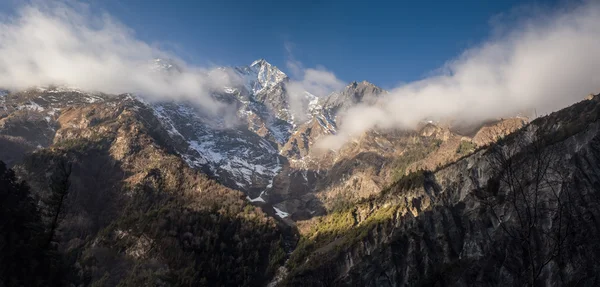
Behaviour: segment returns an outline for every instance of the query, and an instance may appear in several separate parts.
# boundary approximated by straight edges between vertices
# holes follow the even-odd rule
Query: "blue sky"
[[[306,67],[325,67],[345,82],[367,80],[386,88],[423,78],[468,48],[486,40],[492,30],[491,20],[524,5],[537,5],[548,6],[551,1],[525,1],[505,0],[483,1],[470,0],[450,1],[340,1],[303,1],[297,0],[279,1],[261,0],[255,1],[245,0],[201,1],[181,0],[166,1],[152,0],[89,0],[93,12],[107,12],[133,30],[137,38],[173,52],[188,62],[199,65],[246,65],[259,58],[264,58],[290,74],[284,65],[290,56],[285,47],[290,47],[294,58]],[[10,13],[21,1],[9,0],[0,5],[0,10]]]
[[[288,57],[285,47],[286,43],[293,47],[293,56],[307,67],[323,66],[345,81],[368,80],[384,87],[390,87],[402,82],[409,82],[423,77],[469,47],[485,39],[491,30],[490,19],[500,14],[507,13],[525,2],[510,0],[482,1],[469,0],[455,1],[308,1],[291,0],[287,1],[248,0],[202,1],[159,1],[155,0],[99,1],[92,2],[92,7],[103,9],[133,29],[138,37],[146,41],[160,44],[164,48],[173,50],[184,59],[196,64],[236,65],[247,64],[258,58],[264,58],[285,70],[285,62]]]
[[[218,110],[220,105],[213,97],[213,89],[235,84],[235,77],[222,70],[205,68],[220,65],[245,65],[262,56],[293,76],[288,85],[290,99],[306,90],[323,98],[350,81],[366,79],[390,91],[374,106],[358,106],[352,109],[349,124],[337,129],[340,135],[358,134],[374,127],[411,127],[423,119],[450,118],[473,122],[510,116],[535,109],[540,115],[557,110],[600,90],[600,55],[594,51],[600,51],[600,0],[555,0],[559,3],[490,1],[464,2],[387,2],[362,4],[358,2],[253,2],[163,1],[117,2],[113,0],[96,0],[86,7],[75,0],[48,3],[40,0],[33,0],[14,13],[14,7],[21,5],[19,1],[7,0],[0,3],[0,87],[14,91],[37,86],[58,85],[115,94],[135,93],[151,100],[191,101],[209,110]],[[147,67],[148,60],[157,57],[172,57],[188,68],[184,73],[156,73]],[[294,74],[285,66],[294,63]],[[292,46],[293,62],[286,48]],[[115,25],[114,19],[124,25]]]

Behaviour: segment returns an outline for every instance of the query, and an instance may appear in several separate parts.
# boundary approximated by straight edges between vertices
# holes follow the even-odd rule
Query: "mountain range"
[[[467,126],[424,119],[413,129],[374,129],[354,137],[338,150],[321,150],[316,145],[322,137],[336,134],[345,114],[357,105],[377,105],[388,92],[367,81],[350,83],[341,90],[319,97],[304,90],[293,104],[288,91],[289,76],[262,58],[246,66],[218,68],[239,80],[211,91],[211,97],[226,107],[222,116],[217,116],[192,101],[149,101],[142,95],[129,94],[115,95],[60,86],[36,87],[21,91],[0,91],[0,159],[31,187],[32,197],[40,203],[52,194],[53,175],[63,162],[70,163],[69,184],[59,227],[51,229],[54,245],[68,269],[60,283],[101,286],[132,285],[170,285],[395,286],[549,285],[568,284],[596,285],[599,266],[595,259],[600,250],[585,231],[597,236],[599,174],[598,157],[598,96],[594,96],[564,110],[533,120],[523,115],[486,121]],[[149,68],[161,73],[180,73],[185,70],[166,59],[155,59]],[[544,208],[546,212],[531,211],[530,203]]]

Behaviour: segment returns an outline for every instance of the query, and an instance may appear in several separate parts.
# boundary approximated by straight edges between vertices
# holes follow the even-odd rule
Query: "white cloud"
[[[600,92],[600,24],[600,2],[586,2],[576,7],[571,7],[550,13],[546,12],[521,21],[511,29],[467,51],[443,67],[437,74],[420,81],[406,84],[394,88],[374,106],[361,105],[350,109],[342,118],[338,135],[324,138],[318,145],[324,148],[338,149],[350,138],[372,128],[412,128],[422,119],[448,119],[467,122],[476,122],[487,119],[512,116],[520,112],[536,109],[538,114],[548,113],[580,100],[590,93]]]
[[[212,70],[188,65],[178,57],[137,39],[131,30],[106,14],[100,16],[92,14],[86,6],[81,4],[55,2],[51,4],[38,4],[22,6],[14,17],[0,17],[0,87],[11,89],[25,89],[33,86],[64,85],[87,90],[118,94],[127,92],[140,94],[151,100],[162,100],[166,99],[189,100],[208,110],[215,110],[221,106],[210,97],[209,90],[226,85],[232,80],[231,75],[221,70]],[[149,62],[155,58],[170,59],[182,68],[182,73],[164,73],[149,69]]]
[[[328,96],[332,92],[337,91],[344,87],[345,83],[336,77],[334,73],[322,67],[314,68],[305,68],[303,64],[295,59],[292,52],[294,45],[287,41],[284,45],[288,56],[286,64],[294,79],[290,80],[286,86],[290,108],[292,113],[297,120],[302,121],[308,119],[306,114],[308,102],[306,102],[305,91],[319,98]]]
[[[295,118],[301,122],[306,120],[307,116],[306,112],[308,108],[307,96],[305,96],[305,91],[319,98],[328,96],[332,92],[337,91],[344,87],[345,83],[338,79],[332,72],[322,69],[314,69],[310,68],[306,69],[302,68],[301,79],[289,81],[286,86],[290,108]]]

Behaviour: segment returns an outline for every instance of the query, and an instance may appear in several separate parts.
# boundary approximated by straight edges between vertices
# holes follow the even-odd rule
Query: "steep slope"
[[[106,100],[107,96],[103,94],[93,93],[87,93],[74,89],[69,89],[62,87],[51,87],[47,88],[35,88],[24,91],[13,93],[4,90],[0,96],[0,143],[3,147],[0,151],[0,159],[6,162],[9,166],[19,162],[23,155],[36,149],[49,146],[52,142],[57,128],[57,119],[62,109],[69,107],[85,106],[97,102],[102,102]]]
[[[276,67],[261,58],[248,66],[221,68],[239,76],[240,81],[238,85],[231,87],[226,87],[221,91],[215,91],[215,97],[226,102],[234,111],[234,117],[220,121],[205,115],[190,103],[157,103],[152,105],[156,114],[174,141],[179,143],[175,147],[190,166],[202,170],[227,186],[244,191],[251,198],[257,198],[282,168],[285,158],[279,155],[278,148],[286,143],[294,127],[293,117],[290,113],[285,87],[288,77]]]
[[[127,95],[107,97],[103,102],[62,108],[55,122],[50,121],[55,130],[53,139],[47,148],[41,148],[26,156],[17,167],[18,172],[32,187],[39,198],[47,197],[52,174],[65,162],[70,163],[70,189],[65,200],[60,224],[55,239],[57,248],[64,257],[65,264],[76,269],[66,284],[94,284],[110,286],[169,285],[259,285],[266,280],[284,254],[281,248],[280,233],[276,223],[260,210],[247,204],[242,193],[224,187],[189,167],[176,153],[173,142],[150,107]],[[54,96],[64,102],[60,93]]]
[[[240,74],[243,75],[246,81],[245,86],[248,90],[253,95],[257,102],[267,105],[278,117],[286,120],[289,118],[287,97],[285,93],[284,83],[289,79],[283,72],[263,59],[255,60],[249,67],[235,67],[236,71],[240,71]]]
[[[343,205],[377,192],[407,171],[422,168],[432,168],[454,160],[472,149],[471,142],[483,143],[485,138],[489,138],[489,132],[477,134],[473,140],[449,129],[430,124],[413,131],[370,131],[350,142],[339,150],[320,153],[314,150],[314,145],[323,136],[337,133],[338,117],[356,104],[374,105],[385,91],[368,82],[353,82],[343,89],[324,98],[318,98],[305,91],[300,101],[306,115],[304,122],[294,118],[289,105],[286,86],[290,79],[276,67],[261,58],[248,66],[221,68],[240,79],[234,85],[213,91],[213,97],[227,105],[224,116],[216,117],[191,102],[175,101],[146,103],[167,133],[169,144],[188,165],[227,186],[244,192],[251,201],[273,206],[292,219],[304,219],[327,212],[336,206]],[[51,87],[15,93],[3,93],[1,98],[3,107],[0,111],[0,141],[5,147],[0,153],[1,158],[10,165],[18,163],[24,154],[48,146],[53,141],[57,126],[56,119],[62,110],[69,107],[80,107],[107,100],[107,95],[79,91],[62,87]],[[149,68],[162,73],[182,73],[183,69],[165,58],[149,62]],[[510,125],[499,130],[492,126],[487,129],[504,135],[519,126]],[[348,188],[357,191],[349,195]],[[465,148],[457,152],[461,146]]]
[[[249,130],[243,126],[232,128],[212,125],[199,116],[199,112],[190,105],[169,103],[153,105],[153,109],[163,126],[167,127],[172,140],[179,143],[175,146],[177,150],[188,163],[192,167],[203,170],[208,174],[217,178],[224,184],[233,188],[245,191],[249,196],[256,197],[260,192],[277,173],[283,160],[278,154],[276,145],[272,142]]]
[[[144,102],[140,96],[91,93],[63,87],[36,88],[19,92],[0,91],[0,159],[17,168],[19,175],[30,183],[39,198],[47,197],[51,174],[64,162],[72,162],[71,190],[55,245],[79,274],[68,280],[75,284],[87,284],[238,285],[255,285],[264,283],[284,259],[293,242],[284,223],[299,229],[303,237],[289,262],[290,275],[283,284],[384,285],[428,285],[445,280],[455,285],[488,284],[518,284],[530,279],[514,270],[533,265],[517,258],[498,264],[501,249],[525,256],[522,250],[511,250],[512,239],[501,233],[502,224],[493,221],[495,214],[482,206],[500,198],[497,194],[480,198],[483,191],[504,189],[493,184],[504,172],[489,164],[496,151],[486,146],[527,124],[527,128],[506,139],[504,146],[516,153],[532,144],[531,135],[558,142],[567,158],[552,164],[571,168],[553,176],[555,182],[567,178],[591,191],[595,185],[595,136],[590,124],[597,122],[597,97],[528,125],[526,118],[493,119],[486,123],[464,126],[426,121],[413,130],[371,130],[353,139],[338,150],[319,151],[314,148],[320,137],[336,133],[341,115],[357,104],[374,105],[385,91],[368,82],[355,82],[323,99],[304,92],[305,122],[292,116],[286,89],[287,75],[263,59],[248,66],[223,68],[241,78],[238,84],[213,91],[214,98],[228,105],[225,117],[214,117],[190,102]],[[576,249],[571,265],[554,258],[540,269],[540,280],[555,283],[557,279],[548,275],[563,272],[565,283],[576,277],[568,268],[590,265]],[[181,73],[181,68],[166,60],[154,60],[149,68],[166,73]],[[522,166],[531,167],[533,160],[510,155]],[[574,227],[593,228],[586,221],[572,221]],[[575,209],[588,214],[582,201],[574,201]],[[494,279],[484,274],[488,269],[504,274]],[[540,217],[546,227],[556,219]],[[496,208],[511,209],[507,203],[494,204]],[[482,241],[489,230],[493,243]],[[577,244],[592,244],[574,235]],[[523,167],[516,167],[517,173],[525,174]]]
[[[485,124],[470,126],[469,130],[447,123],[424,122],[414,130],[386,130],[376,129],[365,133],[355,138],[336,151],[315,150],[314,146],[322,136],[335,134],[338,123],[338,116],[356,104],[373,105],[387,92],[370,83],[364,81],[359,83],[353,82],[341,91],[321,100],[321,104],[313,112],[313,117],[296,128],[286,144],[281,149],[279,153],[288,159],[289,165],[284,165],[281,172],[274,178],[272,188],[267,189],[262,197],[279,209],[288,213],[293,220],[302,220],[350,205],[361,199],[377,193],[406,173],[421,169],[433,169],[454,161],[473,151],[476,146],[483,146],[521,127],[528,121],[524,118],[515,118],[492,120]]]
[[[353,81],[341,91],[332,93],[325,98],[317,99],[313,104],[308,107],[308,114],[312,115],[306,122],[299,125],[281,150],[281,154],[294,159],[299,160],[310,155],[310,151],[314,142],[321,136],[336,133],[336,129],[339,122],[338,115],[343,113],[349,108],[358,104],[372,105],[375,104],[379,96],[385,93],[385,91],[371,83],[364,81],[359,83]]]
[[[328,119],[333,119],[337,122],[339,122],[338,115],[344,112],[351,107],[357,104],[373,105],[376,104],[378,98],[382,95],[386,94],[387,92],[371,83],[366,81],[359,82],[361,83],[352,82],[341,91],[339,92],[335,92],[329,96],[324,100],[323,107],[324,113]]]
[[[410,173],[382,193],[354,206],[308,222],[298,223],[303,236],[288,265],[291,270],[282,285],[293,286],[301,282],[305,286],[410,286],[537,285],[553,286],[566,285],[594,286],[598,284],[600,246],[595,239],[600,232],[596,218],[600,217],[600,163],[600,95],[534,121],[519,131],[458,161],[431,172]]]

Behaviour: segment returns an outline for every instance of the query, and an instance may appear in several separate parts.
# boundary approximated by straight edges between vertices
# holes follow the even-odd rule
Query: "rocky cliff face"
[[[237,76],[240,80],[233,86],[214,91],[214,97],[227,103],[230,110],[227,117],[217,119],[205,114],[190,103],[174,102],[154,103],[150,105],[163,126],[168,132],[175,149],[190,166],[207,174],[226,186],[243,191],[250,201],[262,204],[281,215],[286,214],[293,220],[304,219],[327,212],[336,206],[352,203],[361,198],[377,192],[408,171],[426,168],[430,169],[454,160],[471,151],[475,145],[472,137],[466,137],[456,131],[431,123],[415,131],[374,131],[366,133],[338,151],[317,151],[314,146],[322,136],[335,134],[342,114],[355,105],[373,105],[387,92],[369,82],[353,82],[342,90],[320,99],[307,92],[301,94],[298,101],[305,116],[295,118],[291,110],[287,89],[289,78],[278,68],[261,59],[247,66],[221,68]],[[519,127],[515,124],[499,129],[494,126],[488,129],[503,135]],[[483,136],[478,136],[477,143],[484,143]]]
[[[306,286],[424,286],[527,285],[553,286],[570,285],[593,286],[598,284],[600,246],[595,239],[600,229],[596,220],[600,215],[600,163],[600,112],[600,97],[592,99],[536,120],[519,131],[500,141],[433,172],[412,173],[400,180],[389,189],[357,205],[299,225],[303,237],[287,265],[291,270],[283,285],[292,286],[301,282]]]
[[[47,147],[52,144],[58,126],[57,119],[63,109],[70,107],[79,107],[106,100],[107,96],[103,94],[85,93],[75,89],[67,89],[55,87],[37,88],[19,92],[13,93],[5,91],[0,94],[0,142],[3,147],[0,151],[0,159],[6,162],[9,166],[18,163],[24,154],[39,148]]]
[[[226,116],[216,118],[188,102],[144,102],[141,97],[130,95],[108,95],[61,87],[34,88],[23,92],[0,92],[0,159],[15,167],[41,197],[47,192],[50,172],[61,161],[74,162],[73,197],[58,244],[62,252],[73,254],[71,263],[78,265],[78,282],[90,283],[105,280],[111,284],[125,280],[157,280],[165,284],[202,281],[240,285],[262,283],[284,258],[283,248],[289,251],[291,242],[284,231],[290,226],[305,232],[319,231],[319,221],[333,219],[345,226],[371,226],[372,213],[387,219],[390,211],[378,212],[392,193],[397,195],[391,205],[405,204],[415,218],[430,206],[446,204],[427,196],[432,190],[411,189],[408,197],[392,192],[378,203],[363,210],[365,204],[392,185],[393,189],[404,190],[407,178],[422,170],[436,170],[469,154],[526,124],[522,119],[502,119],[464,131],[448,124],[424,122],[415,130],[372,130],[356,138],[337,151],[319,151],[314,148],[320,137],[336,133],[340,115],[356,104],[375,104],[385,91],[368,82],[352,83],[342,90],[320,99],[308,93],[299,101],[306,107],[306,119],[300,121],[291,114],[286,90],[287,76],[263,59],[248,66],[223,68],[242,79],[236,85],[215,90],[212,97],[227,104]],[[335,228],[334,236],[327,232],[312,243],[313,238],[304,235],[297,252],[293,255],[290,282],[304,276],[300,262],[318,246],[318,253],[327,255],[345,245]],[[371,282],[369,278],[357,282],[350,275],[356,267],[353,262],[342,271],[330,272],[335,283]],[[152,69],[177,74],[181,69],[165,60],[151,62]],[[376,233],[369,251],[391,240],[383,233],[361,228],[361,232]],[[136,266],[149,272],[137,274],[118,271]],[[446,185],[435,178],[427,178],[436,191]],[[358,206],[354,215],[346,212],[354,206]],[[185,266],[194,266],[189,277]],[[117,269],[108,268],[112,259]],[[219,262],[210,266],[205,262]],[[262,212],[252,206],[261,206]]]
[[[364,81],[359,83],[355,82],[350,83],[343,91],[333,93],[324,100],[323,109],[329,118],[335,118],[338,122],[337,116],[353,106],[359,104],[373,105],[377,103],[378,98],[386,93],[384,90],[367,81]]]
[[[366,133],[337,151],[321,152],[313,148],[322,136],[336,134],[339,116],[356,104],[375,104],[385,91],[368,82],[352,83],[342,90],[320,99],[308,93],[304,93],[301,102],[306,114],[305,121],[296,120],[290,110],[286,88],[289,78],[276,67],[263,60],[258,60],[247,66],[221,68],[238,77],[235,85],[213,91],[214,98],[227,104],[225,116],[216,118],[189,102],[160,102],[146,103],[167,133],[169,147],[182,157],[189,166],[206,174],[228,187],[243,191],[251,201],[272,206],[296,218],[306,218],[324,213],[335,206],[346,204],[374,193],[390,184],[402,174],[410,170],[431,169],[456,159],[472,149],[471,143],[483,144],[491,132],[498,135],[509,133],[520,125],[486,125],[487,132],[481,132],[472,138],[430,122],[416,131],[374,131]],[[80,107],[109,100],[113,96],[59,87],[51,87],[15,93],[4,92],[1,97],[3,106],[0,116],[0,140],[6,147],[1,153],[3,159],[11,165],[18,162],[24,154],[50,145],[60,124],[56,120],[63,110],[72,107]],[[158,59],[149,64],[157,72],[180,73],[182,69],[167,60]]]
[[[94,95],[82,93],[60,93],[45,95],[46,91],[34,91],[30,93],[7,95],[7,101],[19,106],[33,106],[36,110],[27,110],[31,117],[45,116],[50,111],[58,111],[45,120],[41,128],[47,128],[48,133],[39,137],[37,130],[23,129],[16,134],[14,129],[4,126],[3,132],[28,143],[43,139],[35,149],[21,155],[21,159],[15,168],[20,176],[30,184],[39,200],[49,197],[52,174],[64,163],[70,164],[70,187],[62,208],[54,245],[69,270],[65,285],[133,286],[137,284],[158,286],[218,284],[223,285],[255,285],[265,281],[284,257],[278,224],[259,209],[250,205],[242,193],[225,187],[189,167],[176,151],[176,144],[151,107],[128,95],[93,98],[98,101],[82,103]],[[55,99],[65,105],[54,105],[52,101],[42,102],[43,99]]]

